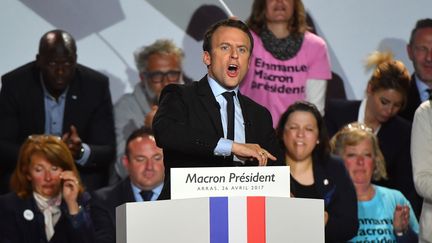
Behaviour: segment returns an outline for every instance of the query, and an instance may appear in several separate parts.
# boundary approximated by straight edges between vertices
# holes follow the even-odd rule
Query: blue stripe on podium
[[[211,197],[209,201],[210,207],[210,243],[229,243],[228,232],[228,197]]]

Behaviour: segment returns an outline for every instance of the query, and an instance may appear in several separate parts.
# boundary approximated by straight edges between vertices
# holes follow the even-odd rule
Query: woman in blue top
[[[387,177],[384,158],[379,148],[377,139],[371,128],[359,123],[350,123],[344,127],[332,138],[331,143],[334,153],[341,156],[352,180],[357,193],[359,229],[357,235],[349,242],[418,242],[418,234],[419,226],[409,201],[403,195],[400,191],[372,184],[372,179],[377,180],[382,179]]]

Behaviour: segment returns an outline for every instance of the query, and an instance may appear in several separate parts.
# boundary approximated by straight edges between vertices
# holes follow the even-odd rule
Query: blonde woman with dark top
[[[327,103],[326,114],[324,118],[331,138],[337,131],[349,123],[354,122],[362,123],[373,129],[373,131],[380,141],[380,148],[384,156],[386,163],[386,168],[388,175],[388,179],[374,180],[374,183],[401,191],[411,203],[417,217],[419,216],[421,208],[421,199],[417,194],[414,187],[410,151],[411,123],[404,119],[398,116],[398,112],[405,107],[407,94],[409,88],[410,76],[408,70],[402,62],[394,59],[392,54],[387,52],[375,52],[368,57],[366,66],[372,70],[372,74],[368,82],[364,98],[361,100],[332,100]]]

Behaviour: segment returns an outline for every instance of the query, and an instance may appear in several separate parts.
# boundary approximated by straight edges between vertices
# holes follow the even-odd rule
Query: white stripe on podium
[[[247,197],[229,197],[228,202],[228,215],[229,222],[228,220],[229,236],[229,242],[238,243],[247,243]]]

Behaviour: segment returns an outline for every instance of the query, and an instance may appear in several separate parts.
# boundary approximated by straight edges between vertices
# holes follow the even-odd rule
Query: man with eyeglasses
[[[108,77],[97,71],[77,63],[77,48],[74,38],[66,31],[57,29],[45,33],[40,39],[38,53],[35,60],[13,70],[2,76],[2,87],[0,93],[0,193],[8,186],[7,179],[15,166],[20,146],[30,134],[45,134],[56,135],[62,138],[69,148],[76,161],[80,175],[87,190],[94,190],[107,185],[110,167],[115,155],[115,139],[111,97]]]
[[[125,139],[130,135],[132,131],[142,126],[151,127],[152,119],[158,107],[157,105],[159,96],[163,88],[167,85],[173,83],[183,83],[182,66],[182,61],[184,56],[183,51],[179,48],[170,40],[164,39],[156,40],[152,45],[142,47],[136,50],[134,54],[136,66],[139,73],[140,81],[135,87],[133,93],[123,95],[117,102],[114,107],[115,126],[117,149],[115,168],[115,172],[111,175],[110,184],[127,176],[127,172],[122,164],[121,159],[123,155],[123,149],[125,145]]]
[[[124,149],[125,154],[122,158],[122,163],[128,172],[129,176],[114,185],[99,190],[94,193],[91,204],[91,215],[95,231],[95,243],[114,243],[116,239],[115,231],[116,219],[115,211],[116,207],[128,202],[138,202],[158,200],[164,184],[164,162],[162,149],[157,146],[151,129],[142,127],[134,131],[127,139]]]

